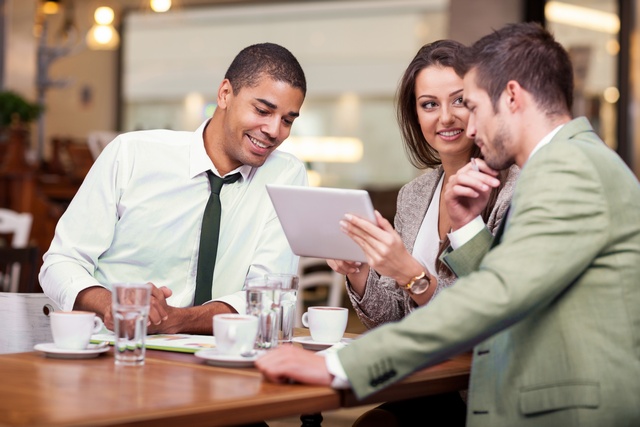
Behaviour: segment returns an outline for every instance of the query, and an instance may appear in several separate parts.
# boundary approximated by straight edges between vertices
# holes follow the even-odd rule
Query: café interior
[[[18,239],[0,226],[0,247],[31,247],[28,269],[13,288],[2,282],[3,291],[41,292],[36,277],[44,253],[48,248],[58,221],[102,149],[119,133],[144,129],[194,130],[214,112],[217,86],[233,56],[246,45],[267,41],[282,44],[295,54],[307,74],[308,92],[300,115],[281,149],[293,153],[306,163],[310,185],[368,190],[375,208],[392,221],[399,188],[423,172],[411,165],[404,150],[396,121],[394,100],[401,73],[421,45],[438,39],[451,38],[467,44],[508,22],[535,21],[543,23],[568,50],[574,63],[575,91],[574,116],[588,116],[597,133],[639,175],[640,167],[640,1],[629,0],[241,0],[0,0],[0,209],[30,216],[27,233]],[[29,108],[24,116],[16,116],[15,95]],[[360,332],[359,325],[351,324],[353,332]]]

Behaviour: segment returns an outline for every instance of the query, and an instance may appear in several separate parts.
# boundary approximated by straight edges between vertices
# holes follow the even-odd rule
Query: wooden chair
[[[298,266],[299,287],[296,305],[296,327],[302,327],[301,317],[305,310],[305,306],[314,305],[341,306],[344,292],[345,280],[343,276],[332,270],[323,258],[300,257],[299,268]]]
[[[106,146],[114,139],[118,136],[118,133],[113,131],[93,131],[88,134],[87,143],[92,155],[93,159],[95,160]]]
[[[29,213],[21,213],[8,209],[0,208],[0,235],[11,235],[11,246],[15,248],[22,248],[27,246],[31,229],[33,216]]]
[[[28,246],[23,248],[4,247],[0,247],[0,290],[15,292],[31,293],[40,291],[37,279],[39,268],[39,250],[37,246]]]
[[[31,351],[35,344],[52,342],[49,313],[60,309],[54,302],[42,293],[10,293],[0,292],[0,354],[9,353]]]
[[[0,244],[0,246],[9,247],[16,249],[27,247],[31,230],[32,222],[33,217],[31,213],[21,213],[8,209],[0,208],[0,236],[10,236],[10,242],[4,242],[4,245]],[[16,262],[13,264],[9,264],[10,269],[5,269],[6,263],[0,267],[0,291],[8,291],[17,292],[20,284],[20,264]],[[29,254],[14,254],[15,257],[27,259]],[[37,263],[32,267],[37,269]],[[1,257],[0,260],[5,260]]]

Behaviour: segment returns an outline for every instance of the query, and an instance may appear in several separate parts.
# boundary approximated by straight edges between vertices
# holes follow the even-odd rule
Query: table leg
[[[322,414],[320,413],[315,413],[313,414],[304,414],[300,416],[300,417],[301,423],[302,421],[301,427],[320,427],[323,420]]]

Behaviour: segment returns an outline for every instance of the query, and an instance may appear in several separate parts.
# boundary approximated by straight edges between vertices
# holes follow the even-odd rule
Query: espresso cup
[[[87,348],[92,334],[99,332],[103,326],[102,320],[93,312],[79,311],[55,311],[49,314],[52,334],[55,346],[61,349],[76,350],[83,350]]]
[[[332,343],[339,342],[342,338],[346,329],[348,318],[348,309],[341,307],[318,306],[316,307],[311,307],[302,315],[302,324],[309,329],[313,341],[327,343]]]
[[[249,354],[253,351],[258,330],[258,318],[251,315],[235,314],[218,314],[213,317],[213,328],[216,341],[216,347],[219,354],[236,356]]]

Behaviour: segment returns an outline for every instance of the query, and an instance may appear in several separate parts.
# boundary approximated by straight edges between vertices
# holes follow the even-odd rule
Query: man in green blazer
[[[466,424],[470,426],[640,426],[640,183],[619,157],[600,140],[584,117],[571,120],[572,70],[568,55],[546,30],[535,24],[511,24],[481,39],[468,49],[459,67],[464,79],[464,100],[471,113],[467,133],[474,136],[485,158],[465,166],[446,183],[445,198],[453,225],[452,248],[443,259],[461,279],[430,303],[399,322],[378,327],[344,348],[329,352],[325,358],[296,348],[281,348],[259,359],[257,365],[269,380],[280,381],[291,378],[302,382],[350,386],[361,399],[418,370],[472,348],[474,352]],[[496,182],[495,171],[515,163],[522,168],[503,232],[493,239],[477,216]],[[408,283],[423,272],[407,272]],[[356,218],[353,229],[365,226]],[[426,408],[423,423],[428,424],[429,414]]]

